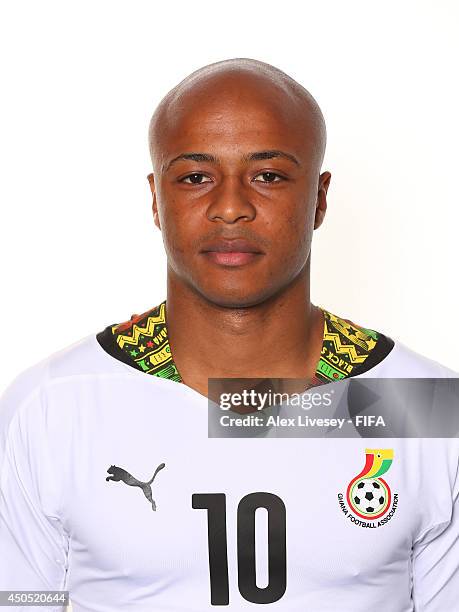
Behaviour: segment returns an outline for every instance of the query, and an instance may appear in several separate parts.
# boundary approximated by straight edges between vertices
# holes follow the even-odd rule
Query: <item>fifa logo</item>
[[[360,526],[372,528],[382,526],[391,519],[396,510],[398,502],[398,494],[393,494],[389,485],[382,476],[386,474],[392,465],[394,454],[393,449],[365,449],[366,458],[364,467],[348,484],[345,497],[342,493],[338,493],[339,504],[343,512],[351,522]]]

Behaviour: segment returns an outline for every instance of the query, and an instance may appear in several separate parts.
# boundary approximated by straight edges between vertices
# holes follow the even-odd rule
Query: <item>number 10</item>
[[[237,521],[238,588],[243,598],[253,603],[262,604],[275,602],[282,597],[286,589],[286,510],[282,499],[273,494],[265,492],[256,492],[244,496],[238,504]],[[224,493],[192,494],[192,508],[207,510],[210,585],[212,605],[229,605],[226,512],[226,497]],[[265,508],[268,513],[268,584],[264,589],[256,586],[255,546],[255,512],[257,508]]]

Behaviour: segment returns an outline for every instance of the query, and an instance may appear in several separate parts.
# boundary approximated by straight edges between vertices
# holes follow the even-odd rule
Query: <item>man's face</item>
[[[325,196],[330,176],[327,172],[320,177],[315,159],[314,140],[308,130],[307,121],[297,106],[270,88],[263,92],[261,85],[236,92],[233,85],[219,91],[221,95],[198,93],[174,111],[174,123],[161,132],[161,145],[150,180],[154,197],[153,206],[155,222],[161,230],[168,259],[168,272],[198,292],[212,303],[226,307],[241,307],[254,305],[264,301],[286,287],[303,272],[309,256],[313,229],[321,223],[326,207]]]

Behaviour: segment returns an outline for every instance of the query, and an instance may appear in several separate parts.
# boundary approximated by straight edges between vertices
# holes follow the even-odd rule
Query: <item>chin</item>
[[[266,301],[272,296],[272,292],[268,288],[258,291],[254,291],[253,289],[244,291],[242,288],[238,290],[233,288],[233,289],[224,292],[220,286],[218,289],[212,290],[207,289],[205,290],[198,290],[201,295],[210,303],[214,305],[222,308],[241,309],[256,306]]]

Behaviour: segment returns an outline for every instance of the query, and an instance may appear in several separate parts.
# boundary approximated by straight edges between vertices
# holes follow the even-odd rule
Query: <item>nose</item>
[[[212,201],[207,210],[207,216],[210,221],[222,221],[230,224],[240,220],[250,221],[254,219],[256,215],[256,209],[250,201],[246,188],[237,176],[225,177],[218,188],[213,190],[212,195]]]

